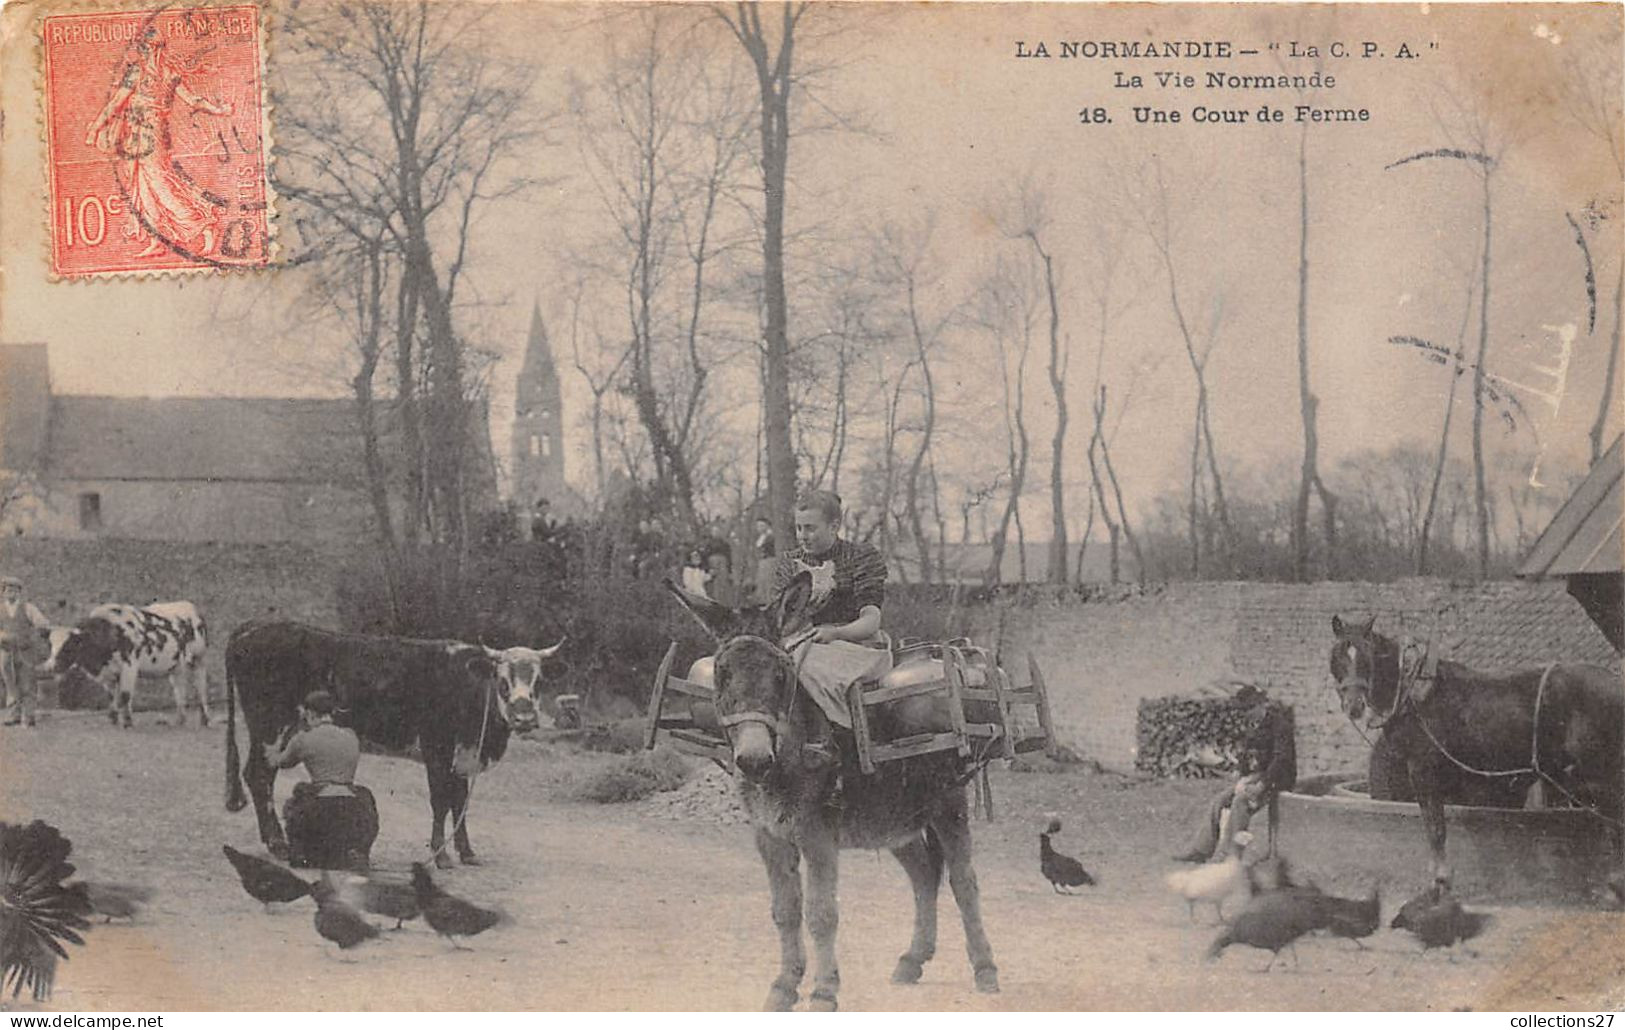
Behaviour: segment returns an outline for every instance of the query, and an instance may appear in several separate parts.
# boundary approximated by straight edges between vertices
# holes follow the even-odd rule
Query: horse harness
[[[1438,658],[1428,646],[1416,660],[1407,665],[1401,652],[1394,703],[1383,716],[1381,723],[1370,723],[1374,728],[1383,729],[1395,717],[1407,711],[1415,717],[1417,723],[1435,750],[1453,765],[1467,773],[1487,778],[1508,778],[1531,775],[1554,788],[1576,807],[1586,809],[1598,818],[1617,826],[1621,822],[1602,813],[1593,805],[1585,804],[1541,767],[1539,756],[1540,719],[1545,695],[1550,678],[1558,663],[1553,660],[1544,666],[1538,683],[1532,717],[1530,762],[1526,767],[1504,770],[1484,770],[1473,767],[1454,756],[1435,736],[1416,704],[1430,692],[1432,684],[1438,680]],[[1427,685],[1418,688],[1419,682]]]

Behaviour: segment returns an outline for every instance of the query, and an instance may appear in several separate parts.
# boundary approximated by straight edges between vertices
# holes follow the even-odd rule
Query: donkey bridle
[[[783,714],[775,714],[758,710],[748,710],[725,714],[719,713],[719,725],[726,730],[737,725],[754,722],[763,725],[778,736],[783,736],[789,728],[789,716],[794,707],[799,688],[795,662],[789,650],[766,637],[753,634],[743,634],[729,639],[717,652],[716,663],[720,664],[725,654],[738,643],[746,641],[755,641],[766,645],[776,658],[787,675],[791,691],[790,701]]]

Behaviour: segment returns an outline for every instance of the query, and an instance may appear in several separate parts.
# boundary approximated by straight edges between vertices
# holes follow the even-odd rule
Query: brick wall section
[[[1082,593],[1070,589],[1036,588],[961,596],[965,619],[977,643],[1000,643],[1004,664],[1019,684],[1026,681],[1026,655],[1036,655],[1045,673],[1060,741],[1110,768],[1133,769],[1138,701],[1252,681],[1296,708],[1300,775],[1365,770],[1368,746],[1343,715],[1327,682],[1332,616],[1362,617],[1376,612],[1379,632],[1426,637],[1441,602],[1453,603],[1463,633],[1454,658],[1489,672],[1559,660],[1595,662],[1619,670],[1618,656],[1560,583],[1501,582],[1463,585],[1434,580],[1407,580],[1384,584],[1182,583],[1148,589]],[[914,595],[911,600],[947,605],[948,594],[928,588],[891,587]]]
[[[144,603],[185,599],[196,603],[209,624],[211,651],[207,663],[212,697],[224,697],[224,645],[231,631],[249,619],[269,617],[289,618],[325,626],[338,625],[332,589],[338,557],[314,550],[285,544],[205,544],[104,539],[94,540],[0,539],[0,572],[23,577],[30,598],[52,622],[70,626],[97,604],[109,602]],[[145,701],[170,697],[167,682],[143,683],[140,692]]]
[[[1019,685],[1027,681],[1027,655],[1036,656],[1048,686],[1059,741],[1108,767],[1131,770],[1134,763],[1138,703],[1143,698],[1190,692],[1228,680],[1229,656],[1240,592],[1236,584],[1174,584],[1147,594],[1131,593],[1110,597],[1081,598],[1073,592],[1027,591],[1005,612],[1001,651],[1003,664]],[[979,642],[999,640],[999,608],[990,605],[974,612],[972,637]]]

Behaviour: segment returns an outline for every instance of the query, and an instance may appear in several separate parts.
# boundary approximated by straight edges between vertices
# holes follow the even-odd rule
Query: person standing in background
[[[5,696],[11,713],[2,725],[13,726],[21,724],[31,727],[36,726],[36,667],[47,657],[44,636],[50,624],[37,607],[24,599],[22,579],[14,576],[0,577],[0,672],[4,673]]]
[[[777,545],[770,521],[766,517],[758,516],[755,520],[755,536],[753,546],[753,552],[756,562],[755,603],[764,604],[773,599],[777,553]]]

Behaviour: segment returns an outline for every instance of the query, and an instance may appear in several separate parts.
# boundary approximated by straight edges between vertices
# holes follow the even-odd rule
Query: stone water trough
[[[1446,858],[1454,871],[1454,888],[1463,898],[1496,904],[1529,903],[1593,905],[1604,895],[1604,880],[1617,866],[1606,825],[1583,810],[1556,808],[1534,810],[1448,805]],[[1325,887],[1362,891],[1379,879],[1384,897],[1399,902],[1427,886],[1429,852],[1419,806],[1413,802],[1371,800],[1359,773],[1300,778],[1296,790],[1280,796],[1280,851],[1293,865]]]

